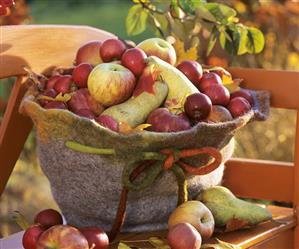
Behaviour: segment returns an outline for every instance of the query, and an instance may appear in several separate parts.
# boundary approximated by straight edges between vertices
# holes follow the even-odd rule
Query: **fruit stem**
[[[75,151],[85,153],[93,154],[108,155],[114,155],[116,154],[114,149],[110,148],[111,149],[105,148],[97,148],[90,146],[83,145],[79,143],[72,141],[66,141],[65,144],[65,146]]]

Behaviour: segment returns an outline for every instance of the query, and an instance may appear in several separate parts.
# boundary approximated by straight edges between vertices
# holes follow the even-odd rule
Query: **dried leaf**
[[[122,242],[120,242],[118,246],[118,249],[131,249],[131,247],[130,247],[124,243]]]
[[[55,98],[49,97],[50,96],[40,95],[36,98],[38,99],[42,99],[45,100],[54,101],[67,102],[71,99],[71,95],[66,93],[66,94],[59,93]]]
[[[14,213],[12,217],[14,221],[18,224],[21,229],[25,230],[30,227],[30,225],[28,221],[26,220],[25,216],[18,211],[14,211]]]
[[[248,226],[248,222],[240,219],[232,218],[234,219],[229,220],[226,225],[225,232],[235,231],[243,228],[247,226]]]
[[[173,45],[176,51],[177,57],[177,64],[178,64],[184,60],[195,60],[195,62],[198,58],[198,56],[197,54],[198,50],[197,45],[193,46],[186,50],[185,51],[185,46],[184,42],[177,38],[174,44]]]
[[[227,242],[222,241],[218,239],[216,239],[218,243],[216,244],[203,244],[201,247],[201,249],[211,249],[209,248],[218,249],[241,249],[241,247]]]
[[[129,134],[138,132],[142,132],[142,131],[152,125],[150,124],[141,124],[134,128],[131,127],[128,123],[124,122],[119,122],[119,133],[124,134]]]
[[[166,241],[161,238],[157,237],[150,237],[149,240],[148,240],[151,245],[158,249],[171,249],[169,245],[168,245]]]

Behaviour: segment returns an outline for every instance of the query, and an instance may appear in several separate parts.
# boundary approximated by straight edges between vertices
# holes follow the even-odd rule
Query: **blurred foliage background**
[[[246,25],[258,27],[265,35],[265,47],[261,54],[255,55],[232,56],[223,51],[218,44],[209,56],[201,54],[200,61],[209,64],[224,66],[231,66],[256,67],[287,70],[299,70],[299,3],[295,1],[273,0],[229,0],[225,1],[217,1],[229,5],[237,10],[239,19]],[[70,24],[87,25],[110,31],[125,39],[130,39],[138,42],[146,38],[154,36],[155,32],[149,28],[142,34],[132,37],[127,36],[125,25],[125,19],[129,9],[133,5],[130,0],[17,0],[10,16],[0,17],[0,25],[23,24]],[[27,141],[23,151],[5,190],[0,199],[0,235],[5,236],[20,230],[12,218],[14,210],[18,210],[31,221],[39,210],[50,207],[57,208],[51,196],[50,189],[47,179],[40,170],[35,152],[35,136],[33,131]],[[294,154],[294,139],[296,116],[296,112],[291,110],[272,109],[270,118],[266,122],[250,124],[236,135],[237,145],[235,151],[235,156],[240,157],[287,161],[292,161]],[[13,80],[0,80],[0,114],[4,112],[7,99]],[[201,50],[206,50],[207,42],[201,44]],[[210,34],[201,34],[204,38]]]

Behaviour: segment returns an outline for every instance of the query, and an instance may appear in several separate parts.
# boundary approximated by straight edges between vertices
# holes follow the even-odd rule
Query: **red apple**
[[[214,218],[211,212],[202,202],[193,200],[194,201],[188,201],[180,205],[173,211],[169,217],[168,224],[168,228],[171,229],[176,225],[180,223],[189,223],[196,228],[197,231],[199,232],[203,239],[207,239],[211,237],[214,231],[214,227],[215,223]]]
[[[184,60],[186,61],[182,61],[177,67],[180,71],[184,73],[187,77],[194,85],[198,87],[198,86],[203,74],[203,71],[201,66],[198,62],[191,60]]]
[[[80,64],[74,68],[72,75],[72,77],[76,85],[80,88],[85,88],[87,87],[87,83],[88,77],[93,68],[91,64],[87,63],[82,63]]]
[[[90,119],[95,119],[96,116],[95,115],[90,109],[81,109],[79,110],[75,112],[73,112],[79,116],[84,117]]]
[[[98,123],[103,126],[112,130],[113,131],[118,132],[119,130],[119,126],[117,121],[111,117],[107,115],[101,115],[97,117],[96,116],[95,121]]]
[[[252,94],[251,95],[250,91],[243,89],[240,90],[232,93],[231,94],[230,98],[232,99],[236,97],[242,97],[246,99],[250,104],[252,106],[254,102]]]
[[[124,66],[129,69],[133,72],[135,76],[140,76],[146,66],[145,59],[147,57],[144,51],[139,48],[132,48],[127,50],[126,50],[122,56],[121,61],[123,66]]]
[[[175,65],[176,61],[176,54],[175,50],[172,45],[168,42],[160,38],[151,38],[143,41],[137,45],[137,47],[143,50],[147,55],[148,56],[156,56],[172,65]]]
[[[63,76],[59,75],[55,75],[51,77],[50,77],[47,82],[46,85],[46,89],[53,89],[57,80]]]
[[[167,236],[167,240],[171,248],[172,249],[200,249],[202,241],[201,235],[200,234],[191,224],[187,223],[179,223],[170,229]]]
[[[53,209],[46,209],[41,211],[35,216],[34,223],[35,223],[39,224],[45,228],[50,228],[51,226],[63,224],[63,219],[60,213],[57,211]]]
[[[241,116],[248,112],[251,108],[251,106],[250,104],[245,98],[241,97],[236,97],[232,99],[231,100],[227,107],[230,112],[234,118]]]
[[[60,101],[50,101],[44,105],[44,108],[47,109],[67,109],[67,107],[65,103]]]
[[[189,95],[186,100],[184,106],[185,113],[192,119],[196,120],[197,121],[205,119],[209,114],[211,111],[212,107],[212,103],[210,99],[207,95],[200,93],[196,93]]]
[[[22,244],[24,248],[25,249],[36,249],[37,242],[42,233],[46,230],[45,228],[39,225],[32,225],[27,229],[23,235],[22,240]]]
[[[96,115],[99,115],[104,110],[103,106],[94,99],[90,94],[89,90],[86,88],[82,88],[72,93],[71,99],[68,102],[68,106],[71,111],[79,115],[84,112],[80,112],[80,110],[84,109],[89,110]],[[86,110],[85,113],[87,113]]]
[[[186,130],[191,128],[191,124],[189,120],[184,113],[180,115],[175,115],[171,113],[170,112],[167,108],[158,108],[150,113],[147,119],[146,123],[151,124],[149,128],[149,130],[157,132],[176,132]]]
[[[222,81],[220,77],[220,76],[215,73],[211,72],[205,72],[202,77],[199,83],[198,88],[200,91],[204,91],[205,88],[211,85],[222,85]]]
[[[58,93],[64,93],[62,94],[70,92],[72,81],[73,83],[72,78],[72,76],[70,75],[64,75],[62,76],[58,79],[57,80],[55,83],[54,88]]]
[[[233,118],[231,114],[228,109],[222,106],[218,105],[214,105],[213,104],[212,109],[208,117],[207,116],[207,121],[210,121],[215,123],[222,122],[231,121]]]
[[[107,249],[109,246],[109,239],[105,231],[100,228],[96,227],[83,227],[85,228],[80,228],[79,231],[84,235],[88,242],[90,248],[97,249]],[[93,246],[95,247],[92,247]]]
[[[81,232],[77,229],[71,226],[65,225],[57,225],[50,228],[43,233],[39,238],[37,244],[36,249],[50,249],[48,248],[55,249],[89,249],[88,242],[87,240]]]
[[[125,51],[126,50],[126,46],[123,41],[122,41],[118,39],[108,39],[104,41],[100,49],[100,55],[104,62],[110,62],[114,60],[120,60],[122,55]]]
[[[207,95],[210,98],[213,105],[221,105],[225,106],[229,103],[230,99],[230,94],[226,87],[225,87],[222,85],[211,85],[204,88],[203,93]]]
[[[128,69],[121,65],[113,63],[102,63],[95,67],[90,74],[88,80],[88,89],[95,100],[102,104],[104,106],[108,106],[115,105],[122,102],[126,100],[131,96],[135,86],[136,82],[134,74]]]
[[[75,61],[75,65],[78,65],[82,63],[88,63],[94,66],[103,62],[100,56],[100,49],[102,42],[100,41],[91,41],[82,45],[77,52]]]

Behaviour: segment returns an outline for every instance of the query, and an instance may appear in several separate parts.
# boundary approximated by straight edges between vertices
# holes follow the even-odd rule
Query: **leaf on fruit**
[[[244,79],[235,78],[237,79],[233,79],[232,82],[224,84],[223,85],[227,88],[230,93],[232,93],[236,91],[240,90],[240,84],[243,80]]]
[[[38,99],[42,99],[45,100],[54,101],[67,102],[71,99],[71,95],[66,93],[66,94],[59,93],[55,98],[49,97],[50,96],[40,95],[36,98]]]
[[[141,132],[145,130],[147,128],[151,126],[151,124],[141,124],[134,128],[131,127],[128,123],[124,122],[119,122],[119,133],[127,135],[128,134],[136,133],[137,132]]]
[[[235,231],[243,228],[248,226],[248,222],[244,220],[234,218],[230,220],[229,220],[226,225],[225,230],[225,232]]]
[[[117,248],[120,249],[131,249],[131,247],[122,242],[119,243]]]
[[[218,239],[216,239],[218,243],[216,244],[203,244],[201,247],[201,249],[212,249],[210,248],[215,249],[241,249],[241,247],[237,245],[232,244],[227,242],[222,241]]]
[[[166,241],[159,237],[150,237],[148,240],[150,244],[156,248],[163,249],[171,249],[169,245],[168,245]]]
[[[128,35],[136,35],[141,33],[146,29],[146,25],[148,16],[148,12],[147,10],[143,8],[141,4],[137,4],[139,5],[135,5],[130,8],[126,19],[126,27]]]
[[[18,211],[14,211],[14,213],[12,217],[13,219],[18,225],[21,229],[25,230],[30,227],[30,225],[28,221],[26,220],[25,216]]]
[[[178,64],[183,61],[186,60],[195,60],[195,62],[198,58],[198,53],[197,55],[198,50],[197,45],[193,46],[186,50],[185,51],[185,46],[184,42],[177,38],[174,44],[173,45],[175,49],[177,56],[177,63],[175,64]]]

